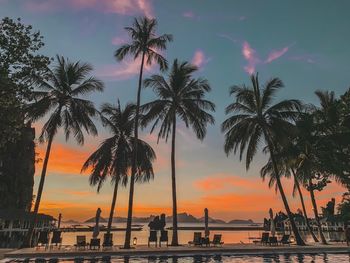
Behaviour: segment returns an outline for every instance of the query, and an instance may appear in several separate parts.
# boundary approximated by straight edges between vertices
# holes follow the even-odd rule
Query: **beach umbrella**
[[[204,210],[205,217],[204,215],[205,229],[205,237],[209,237],[209,227],[208,225],[209,221],[208,210],[206,207]]]
[[[60,212],[59,214],[57,227],[59,230],[60,228],[62,218],[62,214]]]
[[[93,234],[93,238],[96,239],[98,237],[100,229],[99,231],[99,225],[101,210],[99,207],[96,212],[95,221],[96,222],[94,227]]]
[[[273,236],[274,238],[276,230],[275,227],[274,219],[273,215],[273,211],[270,207],[269,211],[270,217],[270,228],[271,236]]]

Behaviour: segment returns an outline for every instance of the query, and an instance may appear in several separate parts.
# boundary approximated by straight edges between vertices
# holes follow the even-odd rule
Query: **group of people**
[[[148,225],[151,231],[152,230],[160,231],[164,230],[166,223],[166,218],[165,214],[161,214],[160,216],[155,216],[154,218]]]

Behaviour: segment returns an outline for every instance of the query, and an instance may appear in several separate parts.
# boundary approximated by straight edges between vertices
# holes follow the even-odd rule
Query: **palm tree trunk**
[[[132,168],[130,180],[129,200],[128,207],[128,213],[126,231],[124,247],[126,249],[130,248],[131,234],[132,215],[133,209],[134,186],[135,182],[135,177],[137,166],[137,152],[138,132],[139,112],[140,108],[141,94],[142,81],[143,71],[144,66],[145,52],[143,52],[142,57],[140,69],[138,88],[137,95],[137,101],[135,117],[134,137],[133,148],[134,146],[133,153]]]
[[[307,226],[307,228],[312,237],[315,242],[319,242],[310,225],[309,219],[308,218],[307,213],[303,196],[300,185],[297,179],[294,169],[292,169],[293,176],[294,178],[294,182],[297,188],[298,192],[302,207],[304,216],[305,217],[305,221]]]
[[[327,244],[325,237],[324,237],[320,221],[319,217],[318,212],[316,201],[313,188],[312,180],[310,177],[309,182],[309,187],[310,195],[312,203],[314,214],[318,230],[320,239],[322,244]]]
[[[276,183],[283,201],[285,209],[287,213],[291,226],[297,245],[303,246],[306,244],[305,243],[301,237],[297,228],[292,214],[290,210],[288,202],[281,182],[280,180],[276,159],[275,161],[274,150],[273,145],[266,133],[265,132],[265,137],[268,143],[268,147],[270,152],[270,155],[273,166],[274,171],[276,178]]]
[[[107,237],[109,238],[110,236],[112,224],[113,218],[115,207],[117,197],[118,187],[119,184],[118,181],[116,181],[114,187],[114,191],[112,201],[110,212],[107,228]],[[113,240],[107,240],[110,242]]]
[[[176,183],[175,162],[175,150],[176,130],[176,117],[175,115],[173,122],[172,139],[171,160],[171,167],[172,189],[173,209],[172,214],[173,212],[173,232],[171,246],[178,246],[178,240],[177,211],[177,206],[176,187]]]
[[[34,228],[37,222],[37,216],[40,204],[42,194],[45,180],[48,163],[51,150],[52,143],[53,141],[54,135],[50,135],[48,142],[44,161],[41,175],[37,194],[33,213],[33,218],[30,225],[26,238],[23,243],[21,247],[31,247],[32,243],[32,239],[34,231]]]

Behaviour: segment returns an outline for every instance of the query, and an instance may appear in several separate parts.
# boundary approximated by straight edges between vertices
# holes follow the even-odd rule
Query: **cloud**
[[[28,11],[35,12],[44,12],[61,11],[70,8],[75,10],[90,9],[105,13],[113,13],[125,15],[135,15],[142,14],[149,17],[154,17],[153,10],[150,0],[30,0],[25,2],[24,6]]]
[[[243,41],[242,46],[242,54],[244,58],[247,62],[247,65],[243,67],[245,71],[250,74],[253,74],[256,70],[257,65],[262,64],[268,64],[278,59],[288,52],[289,48],[289,46],[279,49],[270,51],[266,59],[265,60],[261,60],[256,52],[247,41]],[[227,38],[226,36],[223,37]]]
[[[191,63],[195,65],[199,68],[203,67],[206,63],[207,64],[210,59],[206,57],[203,51],[201,50],[196,50],[193,57],[191,61]]]
[[[245,67],[244,65],[244,69],[247,73],[252,74],[255,72],[256,65],[260,63],[260,59],[257,57],[256,52],[250,45],[247,41],[244,41],[242,45],[242,54],[245,59],[248,63]]]
[[[191,18],[192,19],[196,17],[194,13],[191,11],[186,11],[182,13],[182,16],[186,18]]]
[[[277,59],[285,54],[289,49],[289,47],[285,47],[279,50],[274,50],[269,53],[267,58],[265,62],[265,63],[269,63]]]
[[[232,174],[224,173],[220,173],[218,174],[213,174],[204,178],[202,178],[194,182],[194,186],[199,190],[206,191],[212,191],[228,189],[232,189],[234,187],[240,190],[249,191],[266,190],[266,185],[258,181],[258,179],[243,178]]]
[[[116,64],[114,64],[101,66],[96,69],[96,74],[98,77],[111,79],[116,80],[122,80],[129,79],[139,74],[140,69],[141,59],[140,58],[135,60],[132,58],[128,58]],[[156,66],[155,64],[149,65],[145,64],[144,68],[146,72],[152,72],[155,70]]]
[[[117,36],[112,39],[112,44],[115,45],[119,46],[120,45],[127,43],[128,40],[124,37],[119,37]]]
[[[54,143],[51,150],[50,157],[48,165],[48,172],[51,173],[74,174],[79,174],[83,164],[93,151],[92,147],[84,146],[84,148],[74,148],[64,144]],[[37,157],[41,160],[36,166],[36,171],[40,172],[36,174],[39,176],[42,168],[43,160],[45,156],[46,149],[46,145],[39,145],[36,150],[38,155]]]

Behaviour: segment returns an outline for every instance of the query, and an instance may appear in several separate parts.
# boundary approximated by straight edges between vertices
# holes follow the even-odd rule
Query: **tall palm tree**
[[[287,179],[293,177],[292,180],[294,181],[293,192],[292,191],[293,197],[298,193],[302,208],[303,216],[304,216],[306,225],[308,230],[312,237],[315,242],[319,242],[311,227],[309,219],[307,213],[303,194],[300,186],[304,184],[303,179],[298,176],[297,171],[296,162],[297,164],[297,150],[295,146],[290,142],[284,149],[279,149],[279,152],[275,155],[278,162],[278,167],[281,174],[280,176],[284,175]],[[261,170],[261,176],[264,181],[268,175],[270,178],[269,183],[269,187],[276,186],[276,178],[273,171],[273,166],[270,158],[268,162]]]
[[[173,205],[173,232],[171,246],[178,246],[177,223],[177,207],[175,165],[175,159],[176,131],[177,119],[182,120],[185,124],[187,128],[191,127],[196,134],[198,139],[203,140],[206,134],[206,127],[208,123],[213,124],[215,119],[207,111],[215,111],[215,105],[210,101],[205,99],[205,96],[211,89],[206,79],[195,79],[192,75],[198,68],[186,62],[179,63],[175,58],[167,79],[159,75],[154,75],[144,81],[145,87],[151,87],[156,94],[158,98],[154,101],[147,103],[142,106],[142,110],[145,114],[142,120],[142,124],[145,125],[150,122],[154,121],[151,131],[151,134],[157,126],[160,125],[158,140],[163,137],[167,141],[170,134],[172,135],[171,162],[172,193]]]
[[[29,121],[37,121],[50,113],[49,117],[42,129],[39,139],[40,142],[47,142],[47,146],[34,209],[34,218],[30,226],[24,246],[30,246],[42,194],[53,140],[59,128],[63,128],[63,130],[67,141],[72,133],[79,145],[84,144],[84,129],[88,134],[97,135],[97,130],[91,118],[95,116],[97,112],[92,102],[81,98],[81,96],[97,91],[103,91],[104,86],[102,82],[93,77],[89,76],[93,69],[90,64],[78,62],[71,62],[57,55],[57,64],[53,69],[49,69],[48,80],[39,80],[37,84],[37,89],[32,93],[35,101],[27,106],[27,116]]]
[[[161,70],[167,70],[167,60],[158,52],[166,49],[166,46],[168,42],[172,41],[172,35],[166,34],[159,36],[156,35],[157,20],[144,17],[145,18],[135,19],[132,27],[126,27],[125,29],[131,37],[131,44],[126,44],[121,47],[115,52],[115,56],[118,61],[123,60],[128,55],[132,55],[134,59],[141,58],[140,70],[138,84],[136,110],[135,116],[134,141],[134,146],[135,148],[132,166],[132,170],[130,180],[129,202],[128,207],[128,214],[124,248],[130,248],[131,232],[132,215],[135,177],[137,160],[136,159],[138,133],[139,113],[141,98],[141,89],[143,77],[144,64],[150,65],[154,62],[158,64]]]
[[[276,150],[279,145],[283,145],[288,138],[286,136],[293,127],[292,121],[298,116],[301,104],[298,100],[284,100],[276,104],[272,104],[274,94],[284,86],[280,79],[276,78],[271,79],[261,88],[259,84],[258,74],[251,76],[252,87],[243,86],[234,86],[230,88],[230,95],[235,95],[235,101],[226,107],[226,114],[233,114],[222,123],[222,130],[225,134],[225,141],[224,150],[228,156],[232,151],[235,153],[239,151],[241,161],[245,151],[246,153],[246,168],[249,169],[250,164],[258,149],[261,138],[264,139],[268,149],[276,178],[276,183],[291,224],[291,227],[298,245],[305,245],[298,231],[287,200],[280,178],[280,172],[278,169],[278,162],[276,158]]]
[[[320,149],[318,146],[320,142],[319,137],[315,128],[314,120],[314,116],[311,114],[303,114],[297,122],[298,136],[296,139],[296,146],[298,149],[298,155],[296,163],[297,167],[297,172],[298,176],[303,183],[306,189],[309,191],[313,209],[316,223],[321,241],[324,245],[327,243],[323,233],[320,221],[317,204],[315,196],[315,190],[323,188],[325,185],[320,188],[320,183],[314,183],[313,180],[316,179],[318,172],[321,170],[318,164],[318,152]],[[321,185],[327,182],[320,181]]]
[[[89,180],[91,186],[97,186],[97,192],[99,192],[107,177],[111,177],[111,181],[114,185],[114,189],[110,212],[107,229],[107,236],[110,237],[110,235],[119,184],[126,186],[132,165],[133,145],[133,135],[135,116],[135,105],[131,104],[127,104],[125,108],[121,109],[119,101],[116,107],[109,104],[104,104],[101,109],[101,118],[104,125],[111,132],[112,136],[104,140],[99,147],[87,160],[82,167],[82,172],[91,167],[91,172]],[[154,175],[152,163],[156,157],[154,152],[150,145],[138,138],[138,162],[137,166],[136,181],[141,182],[146,182],[153,178]]]

